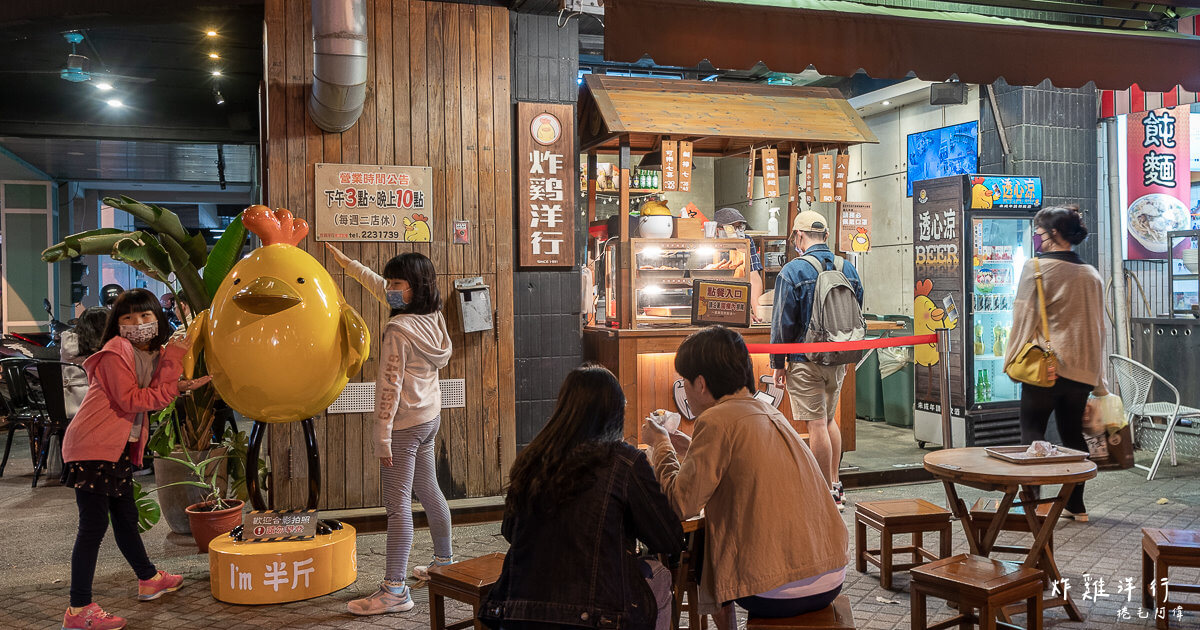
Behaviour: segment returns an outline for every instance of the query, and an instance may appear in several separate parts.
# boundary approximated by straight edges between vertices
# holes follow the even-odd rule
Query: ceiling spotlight
[[[209,37],[216,37],[218,34],[218,32],[210,29],[205,34]]]
[[[880,103],[884,106],[887,106],[891,104],[890,100],[885,100]]]
[[[117,99],[110,99],[106,101],[108,106],[116,108],[124,107],[124,103],[121,100]]]
[[[214,88],[213,93],[214,98],[217,105],[223,105],[225,102],[225,100],[219,89]]]
[[[95,84],[96,88],[101,91],[108,91],[113,89],[112,83],[106,82],[100,82]]]
[[[218,76],[218,77],[222,75],[222,72],[218,70],[214,70],[211,72],[212,76]]]
[[[216,52],[210,52],[208,56],[212,59],[219,59],[220,55]]]

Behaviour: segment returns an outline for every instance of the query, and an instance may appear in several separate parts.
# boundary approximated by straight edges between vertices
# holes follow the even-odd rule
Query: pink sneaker
[[[167,593],[174,592],[181,588],[183,579],[182,575],[176,575],[160,570],[155,578],[147,580],[139,580],[138,585],[138,601],[149,601],[154,600]]]
[[[71,614],[69,607],[64,615],[62,630],[119,630],[126,627],[126,620],[103,611],[97,603],[91,603],[85,607],[77,614]]]

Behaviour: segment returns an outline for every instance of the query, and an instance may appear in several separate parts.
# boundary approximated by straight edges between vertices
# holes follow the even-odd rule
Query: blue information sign
[[[1040,209],[1042,205],[1042,185],[1039,177],[1025,177],[973,175],[968,177],[966,196],[970,203],[969,208],[973,210],[1000,209],[1011,209],[1034,210]]]

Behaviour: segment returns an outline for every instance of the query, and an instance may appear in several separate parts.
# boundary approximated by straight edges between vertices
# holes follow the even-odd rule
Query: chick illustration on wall
[[[265,423],[304,422],[306,436],[313,432],[312,417],[324,412],[340,394],[350,378],[358,374],[369,355],[370,336],[364,320],[346,301],[325,267],[298,246],[308,232],[308,224],[285,209],[274,210],[256,204],[243,212],[243,224],[264,243],[232,268],[215,293],[211,307],[197,315],[187,332],[194,343],[184,362],[184,374],[191,374],[198,359],[205,361],[218,394],[234,409],[255,422],[250,441],[250,457],[256,461]],[[315,491],[319,484],[319,462],[316,458],[315,437],[309,442],[310,487],[310,507],[315,508]],[[256,509],[262,509],[255,473],[250,494]],[[258,471],[248,464],[247,471]]]
[[[414,214],[411,219],[406,217],[402,220],[405,227],[404,241],[408,242],[431,242],[431,231],[428,222],[428,217],[421,214]]]
[[[914,335],[931,335],[937,330],[942,329],[951,330],[955,329],[958,323],[956,319],[951,319],[945,310],[936,306],[930,295],[933,288],[932,280],[924,279],[916,284],[914,304]],[[917,364],[924,366],[934,366],[940,361],[935,342],[930,344],[921,344],[915,347],[914,357]]]
[[[865,228],[859,227],[856,232],[851,238],[851,251],[857,253],[868,252],[870,247],[869,231]]]

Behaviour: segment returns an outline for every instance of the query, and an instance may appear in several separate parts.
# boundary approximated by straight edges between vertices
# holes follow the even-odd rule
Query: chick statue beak
[[[237,306],[250,313],[261,315],[271,315],[285,310],[300,303],[301,299],[291,287],[280,279],[268,276],[263,276],[256,279],[235,294],[233,300]]]

